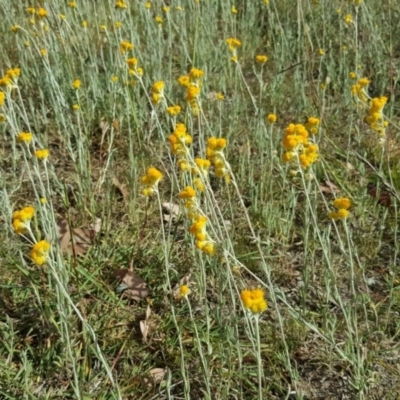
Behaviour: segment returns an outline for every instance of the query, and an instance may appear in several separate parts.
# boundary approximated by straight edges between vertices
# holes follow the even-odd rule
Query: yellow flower
[[[179,291],[179,297],[182,298],[183,298],[189,295],[191,292],[188,286],[186,285],[181,285]]]
[[[77,104],[75,104],[72,106],[73,110],[78,111],[80,108],[81,107]]]
[[[324,56],[325,54],[325,50],[322,48],[321,47],[318,51],[318,52],[320,56]]]
[[[336,208],[341,209],[346,209],[346,210],[350,208],[351,207],[351,203],[350,199],[346,198],[338,198],[334,200],[333,204]]]
[[[155,93],[159,93],[159,94],[163,92],[164,86],[165,86],[163,81],[158,81],[154,83],[152,87],[152,92]]]
[[[44,240],[43,240],[36,243],[31,250],[30,255],[35,264],[36,264],[40,266],[46,263],[48,259],[50,248],[50,243]]]
[[[48,158],[49,154],[49,150],[47,149],[39,149],[35,151],[35,156],[40,160],[44,160]]]
[[[163,11],[166,13],[170,12],[170,7],[167,6],[163,6]]]
[[[126,61],[126,62],[128,65],[129,69],[134,69],[135,67],[138,63],[138,62],[137,58],[133,57],[132,58],[128,58]]]
[[[186,100],[189,102],[197,98],[200,92],[200,88],[199,87],[194,85],[190,85],[186,93]]]
[[[181,107],[178,105],[174,106],[171,106],[167,108],[167,113],[172,116],[174,116],[178,115],[181,111]]]
[[[32,15],[36,13],[36,11],[34,7],[29,7],[25,10],[30,14],[32,14]]]
[[[22,210],[18,210],[13,213],[13,220],[18,219],[24,222],[30,221],[33,217],[35,213],[35,211],[34,207],[30,206],[26,206],[28,207],[24,207]]]
[[[264,55],[257,55],[255,59],[257,60],[255,61],[261,64],[264,64],[266,61],[267,63],[268,57]]]
[[[119,79],[118,76],[114,75],[112,76],[111,76],[110,80],[115,83],[118,82]]]
[[[154,18],[157,23],[157,24],[161,25],[163,21],[163,18],[159,16],[157,16]]]
[[[63,14],[60,14],[59,16],[61,20],[65,20],[66,18],[67,17]]]
[[[277,116],[274,114],[269,114],[267,117],[268,122],[272,123],[271,124],[276,122],[277,120]]]
[[[117,20],[114,24],[115,28],[118,29],[122,27],[122,22],[118,21]]]
[[[116,1],[115,7],[118,8],[122,9],[126,9],[127,8],[127,4],[123,1]]]
[[[178,80],[177,80],[180,85],[185,87],[189,87],[190,83],[190,76],[186,75],[184,75],[180,77],[179,76]]]
[[[40,49],[40,53],[42,56],[46,56],[47,54],[47,50],[45,49]]]
[[[202,78],[204,75],[204,71],[200,69],[194,68],[192,68],[189,73],[189,77],[192,79],[196,80]]]
[[[81,81],[79,79],[75,79],[77,80],[74,80],[73,85],[72,83],[73,88],[77,90],[78,89],[81,87]]]
[[[47,199],[45,197],[41,197],[43,198],[40,198],[40,201],[42,205],[45,205],[47,203]]]
[[[145,7],[146,9],[150,9],[151,8],[151,4],[152,3],[149,2],[145,3]]]
[[[233,14],[237,14],[238,12],[235,6],[233,5],[231,8],[231,13]]]
[[[134,46],[131,42],[124,40],[120,43],[120,49],[121,53],[126,53],[128,51],[133,50]]]
[[[12,32],[16,33],[17,31],[18,33],[19,27],[18,25],[17,25],[13,25],[11,28]]]
[[[224,100],[224,95],[220,92],[219,91],[216,95],[217,100],[222,101]]]
[[[37,15],[41,18],[43,18],[47,16],[47,12],[44,8],[40,7],[37,12]]]
[[[352,79],[356,79],[357,78],[357,74],[354,72],[349,72],[349,77]]]
[[[264,297],[264,291],[261,289],[248,289],[242,291],[240,296],[243,304],[245,308],[249,310],[255,314],[261,313],[267,309],[267,302]]]
[[[69,1],[69,7],[74,8],[76,8],[77,5],[75,1],[71,1],[70,3]]]
[[[19,142],[28,144],[29,143],[32,141],[33,137],[32,133],[28,132],[22,132],[18,134],[17,139]]]
[[[193,199],[195,196],[196,198],[196,193],[194,189],[190,186],[187,186],[186,188],[179,193],[179,198],[182,199]]]
[[[344,22],[348,25],[350,25],[353,21],[352,15],[350,14],[346,14],[344,18]]]
[[[142,177],[141,180],[145,187],[142,192],[145,196],[151,196],[157,188],[158,184],[162,180],[163,176],[163,175],[159,170],[154,167],[150,167],[147,172],[147,174]]]
[[[4,105],[6,96],[4,92],[0,92],[0,107],[2,107]]]
[[[85,20],[84,19],[81,23],[82,27],[86,28],[87,26],[87,21]]]
[[[228,46],[230,51],[233,52],[236,48],[241,46],[241,41],[235,38],[229,38],[225,40]]]

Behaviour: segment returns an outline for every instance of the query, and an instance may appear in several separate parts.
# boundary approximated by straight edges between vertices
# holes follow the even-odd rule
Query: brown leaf
[[[69,226],[67,220],[62,220],[57,223],[57,233],[60,240],[60,244],[63,255],[68,253],[78,255],[82,255],[86,253],[90,245],[92,245],[96,234],[101,228],[101,220],[98,218],[93,226],[94,229],[76,228],[74,229]]]
[[[385,207],[390,207],[391,203],[391,196],[389,192],[385,190],[378,190],[376,185],[374,183],[370,182],[367,186],[367,192],[370,196],[375,198],[376,199],[377,199],[379,204]]]
[[[114,176],[113,175],[112,182],[113,184],[118,190],[122,196],[124,201],[127,202],[129,201],[129,192],[125,186],[126,185],[121,184],[119,180]]]
[[[150,388],[155,386],[163,382],[165,374],[166,374],[166,369],[162,368],[153,368],[153,369],[149,371],[149,375],[142,380],[143,385],[150,389]]]
[[[125,269],[118,269],[114,274],[116,278],[120,279],[121,281],[120,285],[116,288],[118,293],[123,292],[127,296],[135,301],[139,301],[144,298],[148,297],[148,291],[145,281],[140,278],[136,273],[131,270]]]
[[[324,185],[320,185],[320,188],[323,193],[330,194],[336,194],[340,193],[340,189],[333,183],[327,180],[327,181],[324,182]]]

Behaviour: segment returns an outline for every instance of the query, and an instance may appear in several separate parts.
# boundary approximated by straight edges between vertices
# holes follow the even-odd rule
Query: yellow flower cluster
[[[328,217],[335,220],[338,219],[346,219],[349,215],[349,211],[347,210],[351,207],[351,203],[350,199],[346,198],[336,198],[333,203],[334,207],[338,210],[329,212]]]
[[[131,42],[124,40],[120,43],[120,52],[124,54],[129,51],[133,50],[134,49],[134,45]]]
[[[43,240],[36,243],[31,250],[30,254],[31,258],[34,262],[36,265],[41,266],[47,262],[49,254],[50,248],[50,243],[44,240]]]
[[[156,105],[157,104],[164,98],[164,93],[163,95],[164,90],[164,86],[165,86],[163,81],[158,81],[154,83],[152,87],[152,103]]]
[[[186,88],[186,100],[189,104],[193,115],[198,115],[200,111],[199,100],[198,102],[198,97],[201,91],[202,79],[204,75],[204,71],[196,68],[192,68],[188,75],[183,75],[178,78],[178,83],[182,86]]]
[[[44,160],[48,158],[49,154],[49,150],[47,149],[39,149],[35,151],[35,155],[37,159],[42,160]]]
[[[145,196],[152,196],[157,189],[159,183],[163,177],[163,175],[159,170],[154,167],[150,167],[147,172],[141,179],[142,184],[146,187],[142,190],[142,194]]]
[[[129,72],[130,75],[141,76],[143,75],[143,69],[139,67],[137,67],[138,63],[138,62],[137,58],[134,57],[126,59],[126,63],[128,64]]]
[[[172,116],[174,116],[178,115],[181,111],[181,107],[178,105],[174,105],[176,106],[171,106],[167,108],[167,113]]]
[[[311,117],[305,125],[299,124],[290,124],[285,130],[285,135],[282,142],[285,152],[282,157],[282,162],[298,161],[304,170],[305,169],[318,160],[318,146],[315,144],[309,141],[309,132],[316,134],[319,123],[318,118]]]
[[[261,313],[267,309],[267,302],[265,299],[264,291],[261,289],[248,289],[242,291],[240,295],[243,304],[245,308],[249,310],[255,314]]]
[[[73,83],[72,82],[72,87],[76,90],[78,90],[81,86],[81,81],[79,79],[75,79]]]
[[[33,217],[35,213],[35,209],[31,206],[27,206],[20,210],[15,211],[12,216],[13,221],[12,223],[14,230],[17,234],[23,234],[27,232],[30,228],[30,222]]]
[[[267,62],[268,58],[267,56],[263,55],[257,55],[255,58],[257,63],[263,64]]]
[[[385,129],[389,122],[383,120],[383,115],[382,111],[387,101],[387,97],[383,96],[378,98],[374,98],[370,100],[370,107],[368,111],[368,115],[365,120],[373,131],[377,132],[381,137],[385,137]]]
[[[213,166],[214,167],[215,175],[220,178],[224,178],[227,183],[231,182],[230,181],[230,175],[228,165],[226,161],[222,150],[226,147],[227,143],[226,139],[222,138],[210,137],[207,142],[206,156]]]
[[[185,125],[181,123],[178,123],[175,129],[168,139],[171,147],[171,152],[179,157],[178,164],[179,165],[180,160],[187,162],[186,155],[187,157],[188,148],[192,143],[192,136],[188,133]],[[185,170],[183,167],[181,170]]]
[[[196,247],[205,253],[209,255],[213,255],[215,251],[214,243],[210,239],[206,230],[207,217],[203,215],[199,215],[194,221],[190,228],[190,233],[195,236],[196,240]]]
[[[33,137],[32,133],[28,132],[20,132],[17,136],[17,138],[18,142],[23,143],[29,144],[32,141]]]
[[[352,95],[358,97],[358,99],[365,103],[367,103],[368,99],[368,97],[366,93],[366,87],[370,84],[370,80],[366,78],[362,78],[358,80],[356,84],[352,85],[351,90]]]
[[[226,45],[227,43],[229,49],[232,54],[231,61],[236,62],[237,62],[237,48],[241,46],[241,41],[235,38],[229,38],[227,39],[226,40]]]
[[[268,122],[272,124],[276,122],[277,120],[277,115],[271,113],[271,115],[270,113],[267,117]]]
[[[127,4],[123,1],[120,0],[116,1],[115,8],[120,9],[125,9],[127,8]]]
[[[6,71],[6,74],[1,78],[0,79],[0,87],[5,87],[12,88],[16,83],[17,79],[19,76],[21,71],[20,68],[14,68]]]
[[[353,18],[351,14],[346,14],[344,18],[344,22],[348,25],[352,24],[353,22]]]

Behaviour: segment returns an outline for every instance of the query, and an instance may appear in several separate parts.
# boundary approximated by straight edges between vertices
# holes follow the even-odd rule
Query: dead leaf
[[[333,183],[327,180],[327,181],[324,182],[324,185],[320,185],[320,188],[323,193],[330,194],[336,194],[340,193],[340,189]]]
[[[375,198],[376,199],[377,199],[379,204],[385,207],[390,207],[391,203],[391,195],[388,191],[384,190],[379,190],[375,184],[371,182],[367,184],[367,192],[370,196]]]
[[[126,296],[136,301],[140,301],[142,299],[147,297],[149,292],[145,281],[140,278],[133,270],[123,269],[119,269],[113,274],[116,278],[122,280],[116,290],[118,294],[119,293],[123,292]]]
[[[82,255],[86,253],[89,247],[93,244],[96,233],[100,232],[101,226],[101,220],[97,218],[94,224],[92,224],[92,228],[71,228],[68,223],[68,221],[64,219],[64,220],[58,222],[56,227],[58,236],[60,240],[60,246],[63,254],[69,254]]]
[[[153,368],[153,369],[149,371],[149,376],[144,378],[143,379],[142,381],[143,385],[150,389],[150,388],[162,383],[166,374],[166,369],[162,368]]]
[[[176,223],[179,217],[180,211],[179,206],[175,204],[167,202],[163,202],[165,203],[162,203],[163,214],[163,218],[164,222],[168,222],[171,221],[172,223]]]
[[[118,190],[122,196],[124,201],[127,202],[129,201],[129,192],[126,187],[125,185],[121,184],[119,180],[114,176],[113,175],[112,182],[113,184]]]

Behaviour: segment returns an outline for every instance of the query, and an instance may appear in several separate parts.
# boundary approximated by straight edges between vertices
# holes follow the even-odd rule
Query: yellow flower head
[[[193,199],[195,196],[196,198],[196,193],[194,189],[190,186],[187,186],[186,188],[179,193],[179,198],[182,199]]]
[[[178,80],[177,80],[180,85],[185,87],[189,87],[190,83],[190,76],[188,75],[184,75],[180,77],[179,76]]]
[[[19,142],[28,144],[29,143],[32,141],[33,137],[32,133],[28,132],[22,132],[18,134],[17,139]]]
[[[120,43],[120,50],[123,54],[134,49],[134,45],[131,42],[124,40]]]
[[[268,58],[267,56],[263,55],[257,55],[255,58],[257,63],[263,64],[267,62]]]
[[[134,69],[135,67],[138,63],[138,62],[137,58],[133,57],[132,58],[128,58],[126,61],[126,62],[128,65],[129,69]]]
[[[346,198],[338,198],[334,200],[333,204],[336,208],[341,209],[346,209],[346,210],[350,208],[351,207],[351,203],[350,199]]]
[[[154,18],[157,23],[157,24],[161,25],[163,21],[163,18],[159,16],[157,16]]]
[[[181,285],[179,291],[179,298],[183,298],[189,295],[191,292],[188,286],[186,285]]]
[[[81,80],[77,79],[72,83],[73,88],[77,90],[78,89],[81,87]]]
[[[47,12],[44,8],[40,7],[37,11],[37,13],[38,17],[43,18],[47,16]]]
[[[233,52],[239,47],[241,46],[241,41],[235,38],[229,38],[225,40],[228,46],[230,51]]]
[[[272,123],[271,124],[276,122],[277,121],[277,117],[276,114],[269,114],[267,117],[268,122]]]
[[[47,149],[39,149],[35,151],[35,156],[40,160],[44,160],[48,158],[49,154],[49,150]]]
[[[243,304],[245,308],[249,310],[255,314],[261,313],[267,309],[267,302],[264,297],[264,291],[261,289],[248,289],[242,291],[240,296]]]
[[[171,106],[167,108],[167,113],[172,116],[174,116],[178,115],[181,111],[181,107],[178,105],[174,106]]]
[[[159,93],[159,94],[163,92],[164,86],[164,82],[162,81],[158,81],[154,83],[152,87],[152,92],[155,93]]]
[[[154,167],[150,167],[147,172],[147,174],[142,177],[141,180],[145,187],[142,192],[145,196],[151,196],[157,188],[158,184],[162,179],[163,178],[163,174],[159,170]]]
[[[346,14],[344,18],[344,22],[348,25],[350,25],[353,21],[352,15],[350,14]]]
[[[115,7],[118,8],[122,9],[126,9],[127,8],[127,4],[123,1],[119,0],[120,1],[116,1]]]
[[[204,71],[200,69],[194,68],[192,68],[189,73],[189,77],[192,79],[197,80],[203,77],[204,75]]]
[[[50,248],[50,243],[44,240],[43,240],[36,243],[31,250],[30,255],[35,264],[40,266],[46,263],[48,259]]]
[[[194,85],[190,85],[187,90],[186,95],[186,100],[189,102],[197,98],[200,92],[200,88],[199,87]]]
[[[2,107],[4,105],[6,96],[4,92],[0,92],[0,107]]]

